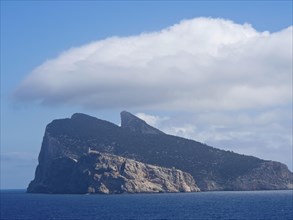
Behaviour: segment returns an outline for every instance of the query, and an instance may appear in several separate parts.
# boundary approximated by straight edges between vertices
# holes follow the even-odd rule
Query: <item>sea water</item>
[[[215,219],[233,219],[237,220],[241,219],[286,220],[293,220],[293,191],[265,191],[243,192],[211,192],[189,193],[171,193],[149,194],[132,194],[110,195],[59,195],[37,194],[29,194],[22,190],[1,190],[1,219],[36,219],[40,220],[45,219],[114,219],[173,219],[177,220],[182,219],[198,219],[202,220]]]

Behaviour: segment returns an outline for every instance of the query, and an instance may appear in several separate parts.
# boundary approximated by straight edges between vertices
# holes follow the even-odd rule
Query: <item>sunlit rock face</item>
[[[28,189],[29,192],[50,193],[97,193],[102,194],[125,193],[145,193],[168,192],[196,192],[200,191],[191,175],[176,169],[170,169],[142,163],[122,157],[90,150],[87,154],[82,155],[78,160],[68,157],[63,157],[53,160],[47,174],[47,180],[41,182],[33,181],[30,185]]]
[[[282,189],[293,189],[293,175],[284,164],[264,160],[251,156],[242,155],[235,153],[214,148],[196,141],[166,134],[152,127],[142,120],[128,112],[121,112],[121,126],[94,117],[79,113],[74,114],[71,118],[53,120],[46,128],[39,157],[39,163],[36,169],[34,180],[29,184],[28,192],[63,193],[89,193],[158,192],[185,192],[203,190],[259,190]]]

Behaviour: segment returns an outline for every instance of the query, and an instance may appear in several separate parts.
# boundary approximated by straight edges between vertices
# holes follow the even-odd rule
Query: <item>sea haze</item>
[[[69,195],[31,194],[25,193],[25,190],[1,190],[1,219],[177,219],[236,219],[262,219],[267,220],[272,219],[293,220],[293,190],[279,191],[274,191],[218,192],[184,193],[137,194],[103,195]]]

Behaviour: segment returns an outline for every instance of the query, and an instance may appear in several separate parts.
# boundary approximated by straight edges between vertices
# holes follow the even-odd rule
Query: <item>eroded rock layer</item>
[[[167,192],[195,192],[200,191],[191,175],[176,169],[169,169],[142,163],[126,158],[104,153],[100,153],[95,151],[90,151],[77,160],[69,157],[63,157],[55,159],[51,162],[49,169],[44,179],[32,181],[28,188],[28,192],[39,193],[101,193],[105,194],[122,193],[144,193]]]

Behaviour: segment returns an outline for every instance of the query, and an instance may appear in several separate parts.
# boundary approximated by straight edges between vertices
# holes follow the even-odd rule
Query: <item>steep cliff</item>
[[[49,124],[46,128],[35,176],[33,183],[43,183],[50,179],[51,166],[56,159],[67,158],[78,161],[83,155],[88,153],[88,149],[123,157],[144,163],[162,167],[179,169],[190,174],[195,179],[197,184],[201,190],[245,190],[268,189],[292,189],[293,175],[286,166],[277,162],[263,160],[252,156],[241,155],[236,153],[217,149],[199,142],[166,134],[150,126],[144,121],[127,112],[121,112],[121,127],[109,122],[102,120],[80,113],[74,114],[71,118],[55,120]]]
[[[104,194],[123,193],[136,193],[175,192],[195,192],[200,191],[191,175],[176,169],[169,169],[142,163],[129,159],[113,155],[90,150],[87,154],[84,154],[77,160],[68,156],[57,158],[51,161],[46,174],[43,178],[37,179],[31,182],[28,188],[28,192],[37,193],[100,193]]]
[[[270,161],[265,161],[261,165],[242,176],[237,177],[236,179],[232,180],[227,183],[226,189],[235,190],[260,190],[273,189],[278,190],[293,189],[292,173],[288,172],[288,168],[285,165],[278,162]]]

